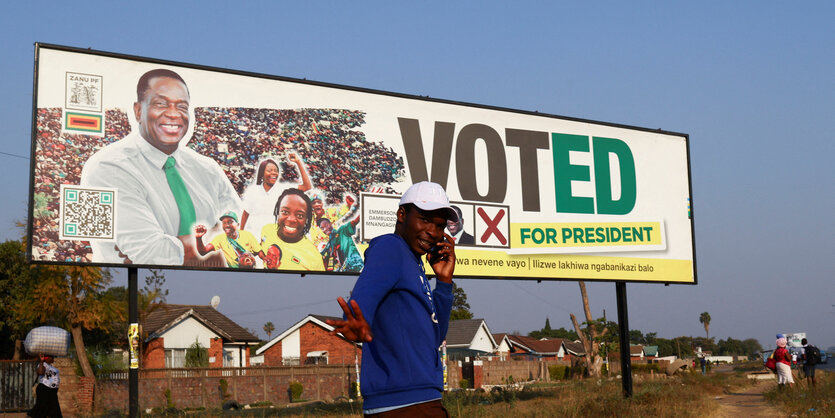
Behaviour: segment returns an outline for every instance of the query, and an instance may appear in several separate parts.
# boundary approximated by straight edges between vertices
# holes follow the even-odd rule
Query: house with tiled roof
[[[633,358],[641,359],[641,360],[645,358],[644,351],[644,347],[641,345],[630,345],[630,357]]]
[[[506,333],[497,333],[492,335],[497,344],[497,347],[495,352],[499,359],[503,361],[510,359],[510,354],[512,350],[512,344]]]
[[[343,318],[320,315],[309,314],[258,349],[255,354],[263,359],[261,363],[265,366],[274,366],[308,364],[352,364],[361,360],[361,345],[347,340],[342,334],[330,335],[334,328],[326,323],[327,319],[339,320]]]
[[[512,345],[511,358],[519,358],[524,357],[542,359],[564,359],[566,354],[563,344],[563,339],[556,338],[540,340],[532,337],[517,335],[506,335]]]
[[[581,357],[585,356],[585,349],[582,343],[575,341],[563,340],[563,347],[566,353],[566,360],[569,360],[573,357]]]
[[[456,320],[450,321],[446,337],[447,357],[452,360],[457,360],[469,357],[473,358],[493,354],[498,346],[484,319],[478,319]]]
[[[184,367],[186,350],[196,342],[208,350],[209,367],[249,367],[249,347],[259,344],[260,339],[209,305],[158,304],[154,306],[143,322],[144,346],[142,368],[175,368]]]

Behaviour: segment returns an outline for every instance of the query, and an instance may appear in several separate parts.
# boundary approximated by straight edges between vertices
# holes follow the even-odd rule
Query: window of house
[[[328,355],[327,351],[312,351],[307,354],[305,364],[309,364],[328,365]]]
[[[186,349],[165,349],[165,368],[181,368],[185,367],[185,357]]]
[[[223,350],[223,367],[237,367],[237,365],[234,357],[233,356],[233,352],[229,350]]]
[[[282,360],[282,365],[287,366],[293,366],[300,365],[300,358],[298,357],[283,357]]]

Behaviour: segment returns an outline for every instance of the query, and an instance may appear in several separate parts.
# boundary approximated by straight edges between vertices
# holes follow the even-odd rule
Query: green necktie
[[[163,167],[169,187],[175,199],[179,212],[180,218],[178,235],[189,235],[191,232],[191,226],[196,222],[196,215],[193,203],[185,184],[175,166],[176,162],[174,158],[169,156]]]

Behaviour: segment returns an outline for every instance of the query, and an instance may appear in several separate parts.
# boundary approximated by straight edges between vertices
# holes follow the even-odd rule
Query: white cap
[[[439,184],[427,181],[422,181],[409,187],[401,197],[399,205],[412,204],[423,210],[430,211],[445,209],[448,220],[458,221],[458,216],[456,211],[452,209],[445,191]]]

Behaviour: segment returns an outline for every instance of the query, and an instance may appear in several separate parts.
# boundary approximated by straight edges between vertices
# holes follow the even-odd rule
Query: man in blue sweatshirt
[[[452,281],[455,264],[454,245],[450,236],[443,232],[448,220],[457,221],[458,215],[450,206],[447,195],[440,185],[429,182],[421,182],[411,186],[401,197],[394,233],[373,238],[365,254],[365,265],[351,294],[350,305],[341,297],[337,299],[343,310],[345,320],[327,322],[335,327],[333,334],[342,333],[345,338],[363,343],[362,369],[360,386],[364,400],[363,411],[366,416],[450,416],[442,404],[443,376],[439,348],[446,335],[452,303]],[[426,276],[422,257],[424,253],[438,280],[433,292]]]

